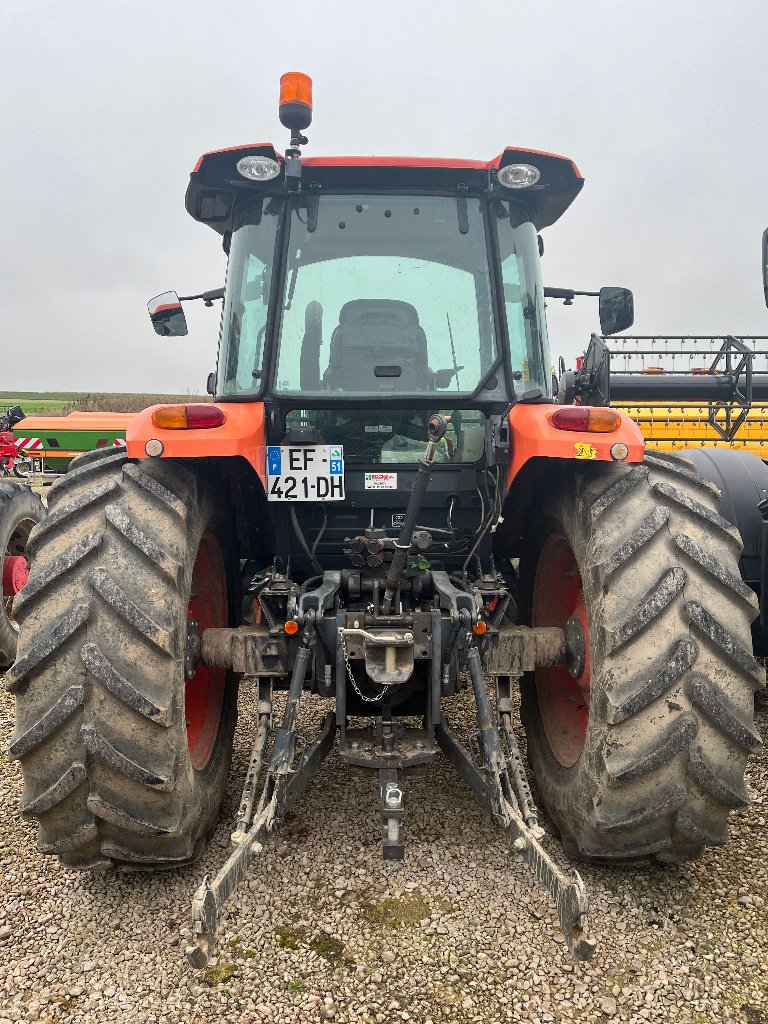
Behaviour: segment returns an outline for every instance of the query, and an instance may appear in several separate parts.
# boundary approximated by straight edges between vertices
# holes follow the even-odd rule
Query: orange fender
[[[126,430],[127,453],[130,458],[141,459],[148,458],[145,447],[148,440],[155,439],[163,443],[162,458],[189,459],[195,458],[240,456],[248,461],[266,485],[266,459],[263,403],[244,402],[240,403],[214,403],[225,414],[225,421],[220,426],[203,429],[165,429],[155,426],[152,421],[152,411],[161,406],[153,406],[143,411],[132,419]]]
[[[614,461],[610,453],[611,446],[619,442],[625,443],[630,453],[624,461],[630,463],[641,463],[644,457],[644,440],[640,429],[628,415],[614,409],[621,419],[618,428],[608,433],[563,430],[552,425],[552,417],[561,406],[545,404],[530,404],[522,403],[514,406],[509,414],[510,444],[510,459],[507,484],[508,489],[528,460],[539,457],[583,461]]]

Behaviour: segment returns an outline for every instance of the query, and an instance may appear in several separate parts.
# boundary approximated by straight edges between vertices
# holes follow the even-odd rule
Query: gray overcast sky
[[[626,285],[636,292],[636,333],[768,333],[759,267],[760,234],[768,222],[768,145],[765,128],[768,9],[765,0],[633,2],[491,0],[475,7],[453,2],[292,2],[257,4],[244,0],[0,0],[0,170],[3,236],[0,252],[1,390],[200,391],[215,359],[219,311],[192,304],[189,338],[163,341],[151,333],[145,300],[168,287],[187,293],[221,285],[226,268],[217,235],[189,219],[182,204],[189,172],[202,151],[257,141],[288,142],[277,118],[278,78],[284,70],[303,70],[314,77],[315,117],[307,153],[431,155],[489,159],[509,143],[573,157],[587,181],[583,193],[561,221],[546,232],[545,282],[590,290],[604,284]],[[580,353],[598,322],[593,299],[571,307],[549,304],[552,357]]]

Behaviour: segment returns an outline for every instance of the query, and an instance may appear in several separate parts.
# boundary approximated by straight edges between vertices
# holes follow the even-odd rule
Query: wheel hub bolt
[[[573,678],[577,678],[583,673],[586,663],[586,640],[583,626],[580,619],[576,617],[570,617],[565,624],[566,654],[566,663],[569,673]]]

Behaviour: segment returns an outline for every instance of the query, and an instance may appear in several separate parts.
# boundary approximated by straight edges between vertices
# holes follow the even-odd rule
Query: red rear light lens
[[[576,431],[587,431],[588,427],[589,409],[585,407],[569,407],[557,410],[552,417],[552,425],[558,429]]]
[[[225,421],[225,416],[222,410],[216,406],[205,404],[186,405],[187,423],[188,428],[211,428],[221,426]]]
[[[618,428],[621,422],[619,414],[610,409],[575,406],[569,406],[557,410],[552,417],[551,422],[556,429],[585,432],[610,432]]]
[[[226,418],[222,410],[216,406],[207,404],[194,404],[190,405],[165,406],[155,409],[152,414],[152,421],[155,426],[165,429],[204,429],[217,427],[223,424]]]

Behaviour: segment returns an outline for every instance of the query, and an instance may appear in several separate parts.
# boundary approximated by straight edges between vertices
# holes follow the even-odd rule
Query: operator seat
[[[427,340],[414,306],[404,301],[385,299],[356,299],[346,303],[340,310],[339,323],[331,335],[330,358],[324,377],[325,387],[331,390],[356,391],[380,391],[432,390],[431,375],[428,367]],[[400,367],[400,375],[375,375],[375,367]]]

